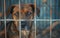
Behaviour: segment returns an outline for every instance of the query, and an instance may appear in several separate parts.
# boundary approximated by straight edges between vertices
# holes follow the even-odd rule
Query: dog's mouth
[[[21,30],[30,30],[30,22],[28,21],[21,21],[21,23],[20,25],[18,21],[15,21],[14,24],[17,30],[19,31],[20,29],[18,28],[21,28]]]

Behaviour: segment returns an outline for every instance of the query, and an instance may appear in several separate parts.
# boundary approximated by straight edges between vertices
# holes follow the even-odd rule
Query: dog
[[[22,4],[22,5],[20,5],[21,6],[21,8],[19,7],[19,5],[13,5],[10,7],[10,9],[8,9],[8,13],[11,13],[12,15],[12,19],[15,20],[15,21],[12,21],[12,22],[8,23],[7,24],[9,28],[7,28],[7,36],[8,38],[19,38],[19,31],[18,28],[19,28],[19,21],[16,21],[16,20],[19,20],[19,19],[28,19],[29,20],[29,19],[34,19],[35,13],[39,16],[39,13],[40,13],[39,9],[34,6],[33,4]],[[23,38],[27,38],[26,35],[27,33],[26,32],[28,31],[29,34],[28,34],[28,38],[34,37],[34,36],[32,36],[32,25],[33,25],[33,22],[32,21],[28,21],[26,20],[26,21],[21,21],[21,30],[23,34],[22,36],[24,35],[24,37]],[[28,28],[27,28],[28,30],[25,29],[26,25]],[[37,9],[36,12],[35,12],[35,7]],[[25,34],[24,34],[25,31]],[[25,24],[27,24],[25,25]],[[28,29],[29,28],[29,29]]]

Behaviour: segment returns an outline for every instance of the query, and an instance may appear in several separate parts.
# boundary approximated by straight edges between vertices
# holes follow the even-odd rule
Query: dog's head
[[[21,4],[19,8],[19,5],[12,5],[9,10],[9,13],[13,14],[12,15],[12,17],[14,20],[19,19],[33,19],[35,15],[35,12],[38,17],[40,12],[39,10],[36,6],[35,8],[35,5],[31,4],[22,4],[22,6]],[[16,22],[15,20],[14,23],[17,27],[18,23],[17,20]],[[36,10],[35,11],[35,9],[36,9]]]
[[[15,20],[20,19],[33,19],[35,15],[35,13],[39,16],[39,12],[40,13],[38,8],[35,8],[35,7],[33,4],[22,4],[24,5],[20,5],[22,7],[19,7],[19,5],[15,5],[11,6],[9,10],[9,14],[10,12],[12,14],[12,18],[16,21],[12,22],[14,23],[14,27],[15,25],[18,29],[19,22]],[[27,22],[23,22],[21,25],[24,23],[25,23]],[[32,21],[31,23],[28,24],[31,25]],[[35,9],[36,9],[36,13],[35,10]]]
[[[15,20],[19,19],[33,19],[35,15],[35,12],[39,17],[39,13],[40,13],[38,8],[34,7],[36,6],[32,4],[22,4],[22,6],[21,4],[19,8],[19,5],[12,5],[9,10],[9,14],[10,12],[12,14],[12,18],[16,21],[14,21],[15,26],[18,27],[19,23],[19,22]],[[28,24],[31,25],[31,24],[32,23]],[[35,11],[35,9],[36,9],[36,10]],[[23,23],[24,23],[24,22],[23,21]],[[26,22],[25,21],[25,23],[26,23]],[[21,25],[22,25],[22,24],[21,23]]]

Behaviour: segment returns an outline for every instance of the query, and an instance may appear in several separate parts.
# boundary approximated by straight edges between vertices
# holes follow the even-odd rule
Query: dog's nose
[[[22,21],[21,24],[21,28],[24,28],[26,25],[27,24],[26,21]]]

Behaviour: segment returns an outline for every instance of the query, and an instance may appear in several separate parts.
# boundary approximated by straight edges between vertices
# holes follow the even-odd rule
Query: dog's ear
[[[36,8],[36,14],[39,18],[40,14],[40,9],[36,7],[34,6],[36,5],[30,4],[30,5],[32,8],[33,13],[34,13]]]
[[[32,7],[33,14],[35,10],[35,6],[32,4],[29,5]]]
[[[13,5],[10,9],[10,13],[12,14],[13,13],[13,9],[16,7],[14,6]]]
[[[6,14],[7,15],[9,15],[11,13],[12,15],[13,11],[13,8],[14,10],[15,6],[12,6],[8,8]]]

